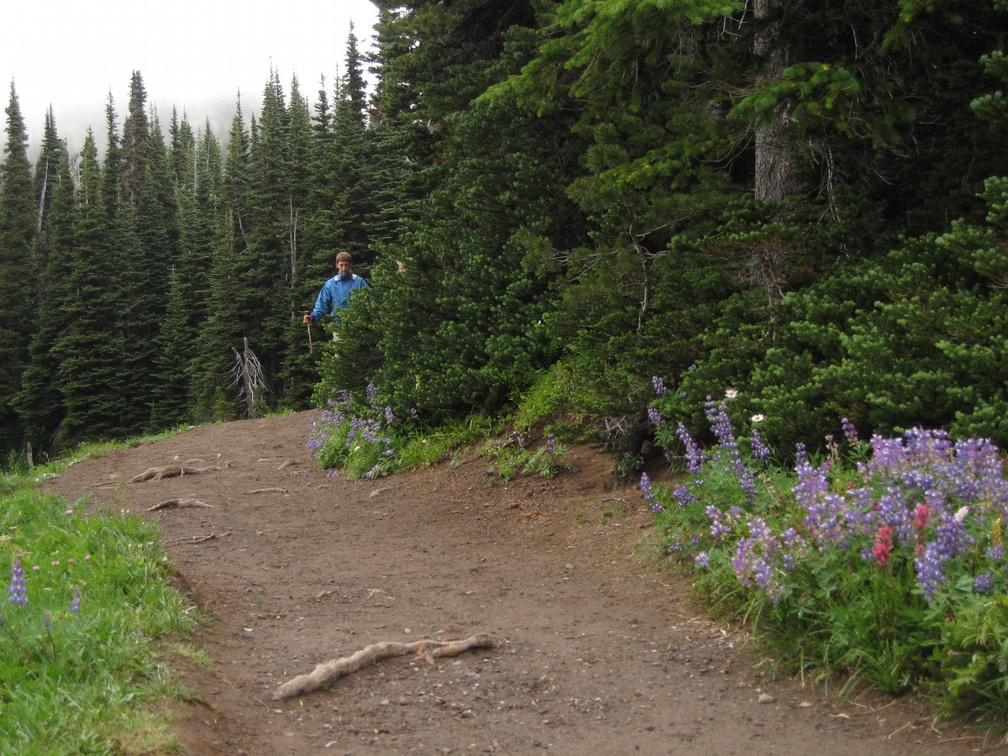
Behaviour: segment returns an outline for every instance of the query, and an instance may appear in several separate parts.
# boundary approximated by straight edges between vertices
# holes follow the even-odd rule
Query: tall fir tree
[[[62,397],[65,414],[55,445],[65,447],[87,440],[119,438],[124,434],[123,380],[124,342],[120,324],[120,299],[117,285],[122,268],[120,254],[122,234],[115,227],[109,212],[119,212],[121,179],[114,109],[110,99],[107,107],[108,137],[105,166],[113,175],[107,178],[104,174],[93,135],[89,129],[81,151],[78,193],[78,220],[65,264],[70,290],[63,305],[63,316],[71,326],[53,345],[53,353],[59,364],[54,379]]]
[[[149,426],[150,408],[161,377],[157,368],[158,356],[157,339],[161,332],[169,293],[169,272],[177,255],[169,228],[169,208],[174,208],[174,191],[166,146],[158,121],[155,116],[144,147],[146,166],[135,205],[125,209],[127,247],[120,282],[122,301],[120,308],[125,349],[123,371],[129,378],[125,404],[129,419],[123,418],[129,432],[138,432]]]
[[[239,97],[230,128],[221,189],[221,203],[220,238],[213,255],[209,284],[209,312],[198,337],[198,356],[193,366],[191,394],[193,398],[195,418],[202,421],[238,418],[240,411],[237,395],[231,385],[231,373],[234,362],[233,351],[241,346],[245,325],[244,305],[240,273],[243,262],[249,255],[249,233],[253,213],[250,201],[252,178],[250,155],[252,138],[246,129],[241,102]]]
[[[181,250],[169,275],[168,310],[162,319],[156,360],[158,381],[155,391],[151,419],[151,428],[170,427],[193,418],[193,379],[199,370],[197,341],[210,312],[210,279],[215,250],[220,240],[218,219],[221,187],[221,159],[219,146],[208,122],[197,144],[189,150],[193,159],[192,179],[178,182],[181,226]]]
[[[76,192],[71,170],[69,152],[63,149],[57,170],[46,190],[51,197],[49,230],[51,235],[51,244],[46,266],[41,275],[38,327],[30,346],[30,359],[23,374],[22,389],[18,399],[18,411],[26,431],[27,438],[38,452],[59,452],[59,433],[66,414],[59,386],[62,367],[55,347],[70,331],[72,321],[67,316],[67,308],[75,299],[71,273],[72,263],[80,259],[75,251],[78,210]]]
[[[124,200],[127,207],[135,207],[139,202],[147,176],[149,159],[148,152],[151,129],[146,108],[147,94],[140,71],[133,71],[131,78],[128,111],[124,122],[122,139],[123,181]]]
[[[21,445],[23,431],[15,409],[15,401],[21,387],[21,375],[28,361],[29,344],[35,328],[36,316],[33,310],[33,293],[35,286],[34,244],[37,214],[31,167],[27,154],[28,138],[16,91],[12,81],[6,111],[6,142],[3,162],[0,166],[0,451],[5,453]]]
[[[293,327],[289,306],[291,278],[289,262],[293,220],[291,179],[293,168],[290,158],[290,115],[277,72],[272,70],[263,95],[263,109],[250,145],[251,183],[248,198],[254,223],[245,229],[248,247],[239,259],[237,294],[241,309],[242,334],[262,366],[265,382],[261,399],[274,408],[283,396],[282,366],[289,329]]]

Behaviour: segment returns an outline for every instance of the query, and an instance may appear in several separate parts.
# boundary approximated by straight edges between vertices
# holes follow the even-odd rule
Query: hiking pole
[[[313,347],[311,327],[311,322],[306,323],[308,335],[309,346],[310,350],[310,354],[313,354]]]

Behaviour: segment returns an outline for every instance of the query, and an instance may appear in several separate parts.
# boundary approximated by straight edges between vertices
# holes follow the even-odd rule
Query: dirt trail
[[[927,708],[914,700],[859,699],[841,702],[792,680],[768,682],[741,634],[723,631],[700,616],[671,572],[640,560],[650,534],[649,518],[634,488],[612,488],[612,462],[585,447],[571,450],[574,470],[553,479],[521,478],[506,484],[486,480],[486,461],[473,458],[373,481],[348,481],[317,469],[306,447],[311,412],[196,428],[175,437],[74,465],[44,486],[72,500],[91,494],[94,505],[142,511],[170,499],[198,499],[207,508],[172,508],[148,514],[159,525],[182,584],[215,620],[194,639],[214,658],[213,669],[184,668],[194,701],[178,710],[178,735],[192,754],[553,752],[565,754],[603,753],[816,754],[963,753],[981,747],[979,736],[947,726],[934,730]],[[336,682],[330,689],[276,704],[269,696],[285,680],[379,641],[462,638],[482,631],[496,637],[499,647],[430,662],[414,657],[390,659]],[[149,469],[175,464],[217,470],[134,483],[128,481]]]

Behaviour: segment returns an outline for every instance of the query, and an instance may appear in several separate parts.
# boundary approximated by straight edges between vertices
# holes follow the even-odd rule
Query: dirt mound
[[[929,754],[960,753],[981,743],[978,737],[951,728],[933,729],[927,707],[913,700],[860,699],[842,702],[791,680],[767,682],[743,635],[723,630],[702,618],[671,571],[647,564],[650,519],[635,488],[613,488],[612,461],[587,448],[572,448],[573,470],[552,479],[524,477],[505,484],[487,477],[486,461],[475,457],[373,481],[348,481],[319,471],[306,448],[311,412],[196,428],[175,437],[74,465],[44,487],[73,500],[89,494],[96,507],[126,508],[157,521],[182,586],[215,620],[194,638],[214,659],[213,669],[184,669],[193,700],[179,707],[177,732],[191,754],[530,752],[540,748],[562,753],[895,753],[926,744]],[[276,703],[271,695],[285,680],[380,641],[446,640],[491,634],[498,646],[450,658],[398,657],[353,673],[321,691]]]

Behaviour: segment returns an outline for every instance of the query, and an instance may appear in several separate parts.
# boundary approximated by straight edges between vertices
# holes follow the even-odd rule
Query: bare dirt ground
[[[195,428],[175,437],[73,465],[45,486],[70,500],[89,495],[94,506],[144,511],[169,499],[198,499],[208,508],[173,508],[144,514],[158,522],[181,587],[214,619],[192,639],[213,657],[212,670],[175,659],[193,696],[176,710],[177,734],[191,754],[528,753],[544,750],[565,754],[809,754],[963,753],[982,748],[981,735],[950,723],[933,726],[930,708],[920,701],[860,695],[844,701],[793,679],[768,679],[768,665],[741,631],[724,629],[707,620],[669,567],[649,558],[650,518],[635,487],[614,487],[612,461],[587,447],[570,450],[574,469],[553,479],[523,477],[506,484],[487,478],[487,461],[471,455],[433,467],[373,481],[348,481],[319,470],[306,447],[312,413]],[[380,641],[463,638],[481,632],[494,636],[498,647],[431,661],[415,656],[389,659],[337,681],[326,690],[277,703],[270,695],[282,682]],[[136,483],[128,481],[148,469],[183,464],[215,470]]]

